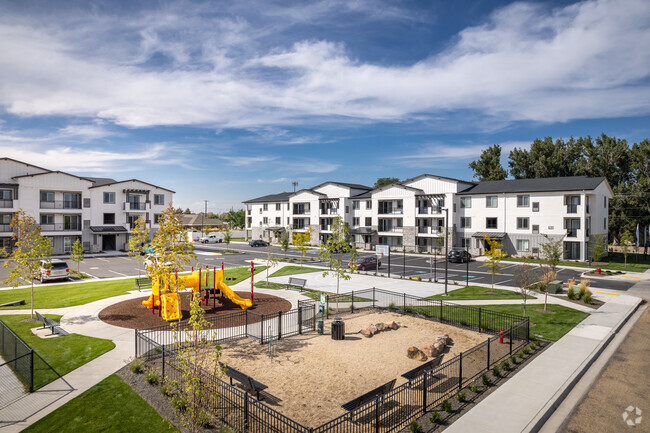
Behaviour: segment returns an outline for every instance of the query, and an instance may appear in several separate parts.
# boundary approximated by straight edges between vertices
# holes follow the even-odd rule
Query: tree
[[[49,264],[52,251],[52,245],[49,239],[41,235],[41,228],[33,217],[19,209],[15,214],[11,221],[10,226],[13,231],[12,238],[14,242],[14,248],[10,254],[3,248],[0,252],[0,257],[8,256],[9,258],[3,265],[4,269],[13,266],[3,283],[15,288],[23,284],[31,283],[31,317],[34,318],[34,284],[33,280],[40,277],[41,273],[41,260],[46,260]]]
[[[531,266],[528,262],[524,262],[523,265],[519,266],[515,272],[515,281],[518,287],[523,300],[523,316],[526,316],[526,304],[527,298],[531,292],[530,288],[534,281],[534,275],[533,270]]]
[[[79,265],[80,267],[80,262],[84,260],[84,248],[80,238],[77,238],[72,247],[72,253],[70,257],[71,260],[77,263],[77,272],[80,277]]]
[[[271,243],[267,243],[266,259],[267,263],[266,274],[266,281],[268,285],[269,273],[269,269],[273,266],[277,265],[279,263],[279,259],[277,257],[273,256],[271,249],[272,248]]]
[[[590,238],[591,238],[590,244],[591,256],[592,260],[596,262],[607,252],[607,234],[591,234]]]
[[[540,244],[541,250],[541,256],[548,268],[549,269],[543,272],[543,279],[545,283],[546,290],[545,291],[544,310],[546,310],[547,304],[547,299],[548,291],[547,286],[550,281],[554,281],[557,275],[557,268],[562,257],[563,251],[563,240],[566,235],[562,235],[562,237],[558,239],[554,239],[546,234],[541,234],[547,241],[547,242]]]
[[[147,242],[149,242],[150,234],[150,230],[147,226],[144,218],[141,215],[136,221],[133,228],[130,230],[128,245],[128,255],[135,258],[140,264],[144,259],[144,249]],[[174,215],[178,216],[180,213],[174,210]],[[140,277],[140,266],[137,267],[139,272],[138,277]]]
[[[400,181],[398,178],[392,177],[385,177],[381,178],[378,178],[376,182],[374,184],[374,188],[376,189],[381,188]]]
[[[621,238],[620,243],[624,257],[625,267],[627,267],[627,257],[629,253],[630,249],[630,248],[634,243],[634,239],[632,235],[629,231],[626,230]]]
[[[487,235],[484,235],[484,239],[488,247],[486,249],[485,254],[488,258],[483,264],[483,266],[489,268],[488,272],[492,277],[492,287],[494,287],[494,276],[500,274],[499,272],[502,268],[500,261],[505,257],[505,253],[502,250],[502,245],[497,240],[492,238]]]
[[[495,144],[483,150],[479,159],[471,162],[468,166],[475,172],[474,177],[482,181],[504,180],[507,176],[507,172],[502,166],[500,161],[501,155],[501,148],[499,144]]]
[[[232,240],[232,233],[230,229],[229,228],[225,230],[223,240],[225,244],[226,242],[226,247],[229,248],[229,245]]]
[[[286,230],[282,232],[280,239],[280,247],[284,252],[286,258],[286,253],[289,248],[289,236],[287,231]]]
[[[242,229],[245,225],[245,211],[242,209],[236,211],[232,211],[232,210],[225,214],[224,221],[228,223],[231,228],[237,228]]]
[[[339,293],[340,283],[340,279],[347,280],[351,279],[349,273],[353,272],[355,268],[349,269],[347,265],[355,262],[358,255],[356,248],[352,247],[349,241],[351,232],[350,229],[340,216],[337,216],[332,225],[332,233],[325,243],[321,244],[319,251],[319,260],[330,263],[330,269],[323,271],[323,276],[332,275],[336,276],[337,280],[337,296]],[[348,263],[343,263],[342,254],[351,253]],[[338,296],[337,298],[337,311],[338,309]]]
[[[297,232],[293,234],[293,238],[294,238],[293,242],[296,247],[301,253],[301,259],[300,263],[302,268],[304,258],[309,248],[311,237],[311,228],[307,228],[304,233]]]
[[[568,141],[559,139],[554,142],[551,137],[547,137],[543,140],[535,139],[529,150],[514,148],[509,155],[510,174],[516,179],[572,176],[585,174],[586,161],[584,148],[591,138],[585,139],[581,138],[577,139],[572,138]]]
[[[184,210],[184,214],[190,214],[192,213],[189,208],[186,208],[185,212]]]

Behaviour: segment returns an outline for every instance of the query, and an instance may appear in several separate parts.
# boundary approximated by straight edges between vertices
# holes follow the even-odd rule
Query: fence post
[[[30,376],[29,393],[33,392],[34,388],[34,352],[32,348],[30,351]]]
[[[459,391],[462,390],[463,379],[462,368],[463,353],[461,352],[460,351],[459,358],[459,384],[458,382]]]
[[[264,336],[263,338],[264,332],[264,314],[261,314],[260,329],[260,343],[263,344],[264,344]]]
[[[487,371],[489,371],[490,367],[490,337],[488,337],[487,342]]]
[[[429,373],[430,372],[426,372],[423,376],[423,382],[422,405],[422,409],[423,413],[426,413],[427,407],[427,380]]]
[[[326,319],[329,319],[329,295],[326,295],[326,312],[325,310],[326,315]]]
[[[248,309],[244,310],[245,316],[245,334],[248,338]]]
[[[375,307],[375,287],[372,288],[373,292],[373,296],[372,298],[373,304],[373,310]]]
[[[406,293],[403,293],[403,314],[406,314]]]
[[[163,343],[162,348],[162,378],[164,382],[165,374],[165,346]]]
[[[137,359],[138,355],[138,346],[139,334],[139,330],[137,329],[135,329],[135,356]],[[4,329],[3,332],[4,334]]]
[[[244,432],[247,432],[249,427],[249,418],[248,398],[248,394],[247,391],[244,395]]]
[[[379,419],[379,399],[382,397],[377,397],[375,400],[375,432],[378,433],[380,432]]]
[[[351,308],[351,312],[354,313],[354,290],[352,290]]]
[[[278,314],[278,340],[280,340],[282,336],[282,311],[279,311]]]
[[[444,301],[440,300],[440,322],[443,322],[443,302]]]
[[[513,343],[512,335],[513,337],[512,333],[513,327],[511,327],[509,331],[509,354],[512,355],[512,341]]]
[[[530,332],[530,318],[526,318],[526,326],[527,330],[526,335],[526,342],[528,343],[530,340],[529,334]]]
[[[479,328],[478,332],[480,333],[482,332],[481,323],[482,310],[483,309],[479,308],[478,324]]]
[[[299,304],[298,309],[298,322],[299,334],[302,334],[302,308]]]

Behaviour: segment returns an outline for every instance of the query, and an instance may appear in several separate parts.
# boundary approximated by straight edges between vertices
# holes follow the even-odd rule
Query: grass
[[[62,376],[101,355],[113,349],[115,345],[112,341],[108,340],[72,334],[46,339],[40,338],[32,333],[31,328],[42,327],[41,322],[22,322],[22,320],[27,319],[30,315],[9,315],[0,317],[3,322],[59,374]],[[36,356],[34,362],[35,389],[39,388],[56,379],[57,375]],[[53,315],[45,315],[58,322],[61,316]]]
[[[436,295],[424,298],[430,300],[447,300],[451,301],[456,300],[486,300],[523,299],[520,293],[511,291],[478,286],[468,286],[463,288],[458,289],[448,292],[448,296],[441,295]],[[528,296],[527,299],[535,299],[531,296]]]
[[[276,283],[272,282],[260,281],[261,282],[255,283],[255,287],[268,289],[279,290],[286,289],[288,285],[281,283]],[[300,293],[303,295],[312,299],[316,300],[320,300],[320,294],[332,295],[336,295],[333,293],[320,291],[306,288]],[[373,300],[371,299],[356,296],[355,295],[353,300],[349,295],[339,297],[339,302],[370,302]],[[332,299],[331,303],[335,302]]]
[[[275,277],[305,273],[322,272],[325,270],[317,268],[309,267],[304,267],[289,265],[290,266],[285,266],[270,275],[270,277]]]
[[[642,254],[637,255],[632,253],[628,254],[627,266],[625,266],[625,261],[622,253],[614,252],[610,252],[608,257],[601,258],[601,261],[592,264],[591,268],[599,268],[609,270],[614,270],[636,272],[644,272],[648,269],[650,269],[650,256],[646,256],[645,261]],[[515,258],[510,257],[502,259],[503,261],[537,263],[535,264],[544,263],[546,261],[539,259]],[[569,261],[561,261],[558,266],[567,266],[589,268],[589,263]]]
[[[60,433],[71,432],[132,432],[136,431],[142,433],[173,432],[177,431],[120,378],[115,375],[111,375],[98,384],[91,388],[26,429],[22,432],[55,432]]]
[[[135,288],[135,279],[128,279],[101,281],[93,281],[85,283],[69,284],[47,284],[34,286],[35,308],[58,308],[81,305],[98,300],[115,296],[126,294]],[[0,304],[24,299],[27,303],[23,306],[5,307],[2,309],[31,309],[31,288],[25,288],[21,289],[4,290],[0,291]],[[226,268],[225,277],[235,277],[235,280],[227,280],[226,284],[233,285],[250,277],[250,267],[240,267],[236,268]],[[255,267],[257,274],[265,270],[265,266]],[[212,274],[210,270],[208,281],[212,285]]]

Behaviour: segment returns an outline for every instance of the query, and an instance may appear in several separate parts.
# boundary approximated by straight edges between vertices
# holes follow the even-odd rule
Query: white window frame
[[[461,197],[460,202],[460,207],[463,208],[471,208],[471,197]]]
[[[530,195],[517,195],[517,207],[529,207],[530,205]]]
[[[528,239],[518,239],[517,242],[517,251],[519,251],[528,252],[530,248],[530,243]],[[524,247],[525,245],[525,249]]]
[[[517,231],[518,230],[528,230],[530,227],[529,217],[517,217],[516,224]]]
[[[164,205],[164,194],[154,194],[154,205]]]
[[[471,217],[461,217],[460,222],[460,228],[472,229],[471,228]]]
[[[486,217],[486,229],[498,229],[498,217]],[[494,219],[496,223],[494,227],[489,227],[488,220],[491,220],[489,219]]]
[[[492,196],[486,196],[486,208],[498,208],[498,196],[494,195],[490,195]],[[494,205],[492,205],[492,202],[494,202]]]
[[[115,194],[116,196],[115,192],[103,192],[103,203],[106,204],[115,204],[115,198],[116,200]]]

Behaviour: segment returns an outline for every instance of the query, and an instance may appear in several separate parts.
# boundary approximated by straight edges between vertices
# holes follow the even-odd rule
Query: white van
[[[219,243],[223,242],[224,236],[222,233],[211,233],[206,236],[202,237],[200,240],[201,243]]]

